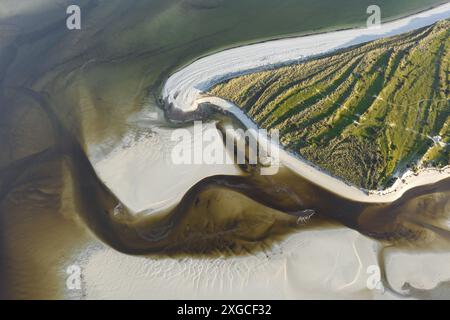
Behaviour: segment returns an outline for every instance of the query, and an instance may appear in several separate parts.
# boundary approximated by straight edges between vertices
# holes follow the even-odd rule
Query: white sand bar
[[[254,123],[238,108],[225,100],[214,97],[205,97],[205,92],[217,83],[237,76],[262,70],[270,66],[287,64],[340,49],[378,39],[400,34],[431,25],[440,20],[450,18],[450,2],[435,8],[401,19],[383,24],[377,29],[351,29],[308,36],[283,39],[249,45],[226,50],[200,59],[173,74],[167,81],[163,89],[163,98],[175,108],[184,111],[196,110],[199,104],[209,102],[229,111],[249,127],[255,127]],[[343,197],[357,201],[374,203],[395,201],[399,198],[408,190],[417,186],[431,184],[450,177],[450,167],[442,170],[427,169],[418,175],[408,172],[390,189],[379,192],[368,192],[349,185],[339,179],[333,177],[297,157],[282,150],[280,150],[280,160],[282,164],[301,176]]]

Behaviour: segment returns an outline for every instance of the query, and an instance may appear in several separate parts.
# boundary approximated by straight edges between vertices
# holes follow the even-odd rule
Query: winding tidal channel
[[[202,179],[198,176],[192,177],[192,186],[180,199],[165,202],[164,210],[147,209],[138,214],[127,212],[125,202],[118,206],[114,201],[109,210],[116,210],[116,214],[95,216],[90,225],[112,246],[125,253],[142,254],[164,252],[200,255],[246,255],[270,248],[273,244],[303,230],[324,228],[324,235],[330,223],[344,226],[377,241],[380,246],[376,251],[376,264],[380,266],[386,287],[390,287],[385,271],[383,247],[424,248],[445,252],[449,250],[450,232],[448,223],[450,200],[450,179],[441,177],[438,182],[407,188],[398,197],[376,200],[360,197],[363,201],[350,200],[344,194],[355,191],[343,182],[324,186],[313,179],[305,179],[302,174],[284,166],[279,173],[273,176],[261,176],[254,166],[239,166],[232,169],[216,167],[212,171],[230,173],[211,175]],[[214,84],[228,78],[280,64],[294,63],[299,55],[303,58],[386,36],[394,35],[428,25],[449,16],[450,8],[449,4],[388,24],[380,30],[348,30],[303,38],[281,40],[228,50],[203,58],[180,70],[167,80],[163,91],[164,115],[175,128],[181,123],[185,126],[196,120],[209,121],[210,125],[220,128],[222,124],[231,122],[236,126],[245,128],[246,119],[236,110],[222,107],[226,102],[215,103],[218,99],[205,97],[203,93]],[[132,161],[122,154],[122,161]],[[131,203],[138,200],[125,197]],[[156,115],[154,121],[162,119]],[[171,179],[177,179],[174,173]]]
[[[150,298],[241,298],[251,296],[255,298],[436,298],[447,296],[450,284],[450,179],[405,189],[399,197],[385,201],[360,201],[343,196],[349,187],[343,183],[324,186],[321,179],[313,180],[284,164],[276,175],[261,176],[258,165],[212,165],[176,166],[169,160],[174,144],[170,137],[174,129],[183,128],[192,131],[193,121],[203,120],[209,128],[216,128],[219,139],[222,126],[245,127],[245,120],[231,110],[225,110],[211,100],[198,104],[205,91],[215,83],[234,76],[303,59],[367,41],[419,28],[450,16],[450,3],[408,18],[388,23],[383,30],[362,32],[354,29],[307,37],[284,39],[226,50],[200,59],[179,70],[166,80],[160,101],[149,99],[143,110],[130,115],[127,121],[134,127],[119,142],[99,141],[82,146],[74,134],[60,118],[44,93],[22,87],[10,88],[12,94],[28,101],[47,116],[55,145],[1,170],[8,173],[0,182],[0,200],[9,197],[10,206],[22,200],[21,213],[0,221],[2,230],[13,230],[2,235],[1,246],[8,246],[0,258],[5,273],[24,273],[14,269],[24,261],[11,258],[4,253],[36,239],[24,232],[31,230],[44,241],[43,248],[51,251],[54,246],[58,255],[54,262],[64,258],[63,268],[73,264],[80,265],[84,271],[83,290],[76,293],[61,287],[60,283],[47,284],[54,295],[72,298]],[[76,228],[64,220],[37,224],[21,215],[34,210],[26,207],[26,189],[8,193],[19,178],[33,180],[38,173],[48,177],[46,192],[63,188],[63,197],[73,195],[74,207],[65,210],[74,214],[68,218],[76,221]],[[367,288],[368,270],[374,266],[379,268],[383,289]],[[7,279],[2,282],[18,286],[30,281],[41,284],[34,276]],[[61,249],[53,240],[66,233],[69,250]],[[49,222],[54,220],[52,213],[44,213]],[[38,170],[27,172],[31,162]],[[11,241],[19,231],[25,235]],[[26,297],[28,293],[14,292],[18,296]],[[58,269],[59,274],[64,278],[64,269]],[[39,211],[49,209],[43,204]],[[88,227],[80,233],[79,226]],[[51,174],[60,170],[64,175]]]

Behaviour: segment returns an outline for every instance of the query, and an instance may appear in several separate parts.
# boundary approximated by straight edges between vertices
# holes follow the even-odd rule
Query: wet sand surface
[[[74,161],[57,159],[49,162],[46,158],[43,165],[35,164],[29,173],[22,173],[25,186],[19,182],[16,190],[8,195],[2,206],[2,228],[9,231],[3,234],[2,245],[6,246],[3,273],[8,288],[24,288],[18,291],[2,291],[6,297],[126,298],[133,296],[141,298],[169,298],[173,291],[160,293],[155,285],[147,292],[142,285],[171,278],[176,289],[184,276],[198,277],[198,298],[205,297],[215,290],[217,298],[231,298],[237,284],[247,279],[248,284],[240,289],[242,299],[247,293],[262,297],[296,298],[319,297],[326,290],[336,290],[325,297],[338,298],[341,293],[356,298],[371,297],[378,292],[365,291],[358,295],[366,275],[360,264],[363,258],[365,267],[372,264],[384,266],[380,261],[386,259],[381,248],[385,246],[421,257],[421,250],[434,255],[434,261],[444,260],[448,250],[448,208],[450,204],[450,185],[447,181],[409,191],[403,198],[393,204],[365,205],[340,199],[285,171],[274,177],[263,178],[249,174],[242,177],[217,176],[203,180],[190,190],[177,207],[159,215],[142,216],[130,215],[123,209],[120,215],[112,213],[119,202],[96,178],[87,159]],[[330,265],[321,259],[333,259],[333,253],[349,250],[354,253],[346,237],[366,243],[357,254],[340,256],[358,276],[358,281],[348,287],[351,293],[337,289],[348,284],[344,280],[353,278],[349,275],[331,276],[326,269],[318,267],[316,277],[327,274],[337,283],[330,287],[311,282],[309,287],[293,287],[292,291],[278,287],[279,293],[269,296],[256,294],[258,279],[249,277],[250,269],[242,274],[239,268],[253,268],[262,263],[266,267],[260,267],[261,276],[272,269],[279,270],[290,266],[290,276],[285,275],[286,284],[292,282],[292,277],[303,283],[304,266],[281,254],[284,250],[295,253],[295,257],[303,255],[311,268],[314,264],[307,257],[313,257],[312,252],[321,252],[314,262],[326,266]],[[72,264],[81,265],[86,273],[83,291],[64,290],[65,269]],[[220,279],[212,279],[216,267],[223,272],[231,266],[238,269]],[[298,219],[303,209],[315,209],[317,214],[304,222]],[[426,282],[430,290],[442,280],[433,280]],[[72,158],[85,156],[74,147]],[[220,281],[224,287],[218,292],[215,288],[214,281]],[[269,281],[267,289],[278,286],[276,282]],[[170,267],[167,272],[158,273],[166,264]],[[38,244],[39,250],[29,247],[29,243]],[[138,256],[134,257],[115,252],[111,247],[121,252]],[[377,298],[397,297],[391,293]],[[124,285],[128,281],[135,283],[135,287]],[[403,263],[394,260],[395,269]],[[211,268],[211,272],[202,273],[203,268]],[[356,294],[352,288],[355,284],[359,285]],[[304,247],[304,240],[312,245]],[[69,205],[73,202],[78,205],[74,208]],[[114,277],[123,271],[123,276]],[[130,278],[137,271],[141,272]]]
[[[52,65],[33,70],[31,78],[18,71],[27,69],[28,65],[15,66],[14,78],[2,83],[0,98],[3,119],[14,127],[24,126],[1,140],[2,148],[12,152],[2,154],[0,169],[0,297],[5,299],[178,298],[378,298],[407,298],[409,292],[412,297],[421,298],[446,296],[448,275],[450,180],[410,190],[395,203],[369,205],[345,200],[285,170],[272,177],[261,177],[250,167],[242,167],[240,176],[214,175],[197,181],[185,193],[178,204],[157,212],[131,212],[98,176],[92,163],[86,155],[88,146],[104,141],[105,137],[116,143],[130,127],[122,122],[134,110],[143,106],[132,104],[140,99],[140,79],[122,90],[132,93],[113,100],[123,99],[125,107],[112,113],[110,121],[98,121],[105,110],[91,111],[93,101],[103,108],[109,105],[87,88],[89,67],[72,57],[66,61],[58,61],[70,75],[35,81],[57,66]],[[380,265],[385,293],[367,289],[367,266]],[[79,265],[82,269],[82,290],[68,290],[66,268],[71,265]],[[23,43],[41,38],[47,29],[20,38]],[[102,62],[96,72],[110,64],[119,69],[120,59]],[[143,67],[137,65],[126,70],[132,75]],[[89,101],[81,107],[69,109],[81,101]],[[154,100],[145,103],[151,108],[158,108]],[[174,126],[168,122],[158,124],[166,129]],[[420,271],[410,266],[421,264]],[[8,148],[8,141],[14,141],[13,147]],[[436,266],[442,267],[437,274]]]

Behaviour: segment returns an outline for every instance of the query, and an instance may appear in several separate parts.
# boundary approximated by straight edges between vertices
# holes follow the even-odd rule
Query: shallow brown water
[[[164,70],[149,77],[146,70],[163,63],[173,48],[158,47],[144,50],[139,54],[118,48],[112,53],[87,41],[90,36],[72,38],[61,28],[65,20],[61,17],[49,26],[42,26],[20,36],[5,51],[0,68],[0,106],[3,131],[6,122],[18,135],[23,134],[18,141],[2,141],[2,147],[11,142],[13,146],[10,159],[2,152],[0,165],[0,298],[61,298],[66,275],[63,271],[71,257],[91,244],[105,244],[124,253],[144,255],[150,258],[165,256],[191,256],[246,255],[266,249],[291,234],[307,228],[327,228],[332,223],[342,224],[391,245],[448,250],[448,225],[443,224],[450,211],[450,180],[412,190],[393,204],[368,205],[345,200],[285,170],[272,177],[260,177],[247,170],[242,177],[217,176],[204,179],[188,190],[180,203],[170,210],[151,215],[131,216],[114,194],[100,181],[85,154],[85,145],[98,137],[120,135],[126,128],[122,121],[130,111],[141,107],[139,98],[147,91],[133,83],[153,82],[153,89],[161,84],[168,71],[174,69],[180,62],[173,61]],[[71,79],[52,74],[82,74],[85,60],[97,59],[99,66],[110,66],[107,72],[98,67],[80,79],[87,82],[86,87],[95,87],[90,93],[95,104],[85,106],[80,102],[84,96],[70,91]],[[112,75],[121,79],[125,75],[134,80],[128,88],[120,88],[140,103],[118,103],[113,112],[110,100],[124,100],[123,96],[111,97],[116,79]],[[304,209],[314,209],[317,213],[305,225],[297,222]],[[107,88],[96,95],[98,83],[111,78]],[[97,1],[85,1],[92,4],[85,8],[87,14],[97,6]],[[110,21],[99,19],[98,30],[103,30]],[[195,39],[180,47],[200,46]],[[73,53],[74,43],[87,45]],[[139,14],[144,22],[149,19],[143,9]],[[207,36],[200,47],[210,48]],[[113,116],[102,118],[104,112],[112,112]],[[61,43],[54,51],[49,49],[55,43]],[[20,122],[26,114],[31,115],[26,122]],[[36,56],[41,57],[43,63],[36,63]],[[135,66],[130,70],[125,67],[129,64]],[[55,96],[65,90],[70,93]],[[85,87],[72,85],[78,90]],[[14,114],[23,109],[23,114]]]

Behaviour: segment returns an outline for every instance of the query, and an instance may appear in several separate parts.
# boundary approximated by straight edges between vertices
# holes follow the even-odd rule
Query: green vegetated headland
[[[426,166],[442,167],[450,164],[450,106],[449,102],[450,81],[450,20],[444,20],[432,26],[401,35],[372,42],[300,63],[237,77],[217,85],[210,90],[211,94],[232,101],[261,127],[269,130],[279,129],[282,145],[332,174],[360,187],[373,190],[386,187],[392,184],[397,176],[409,167]]]

